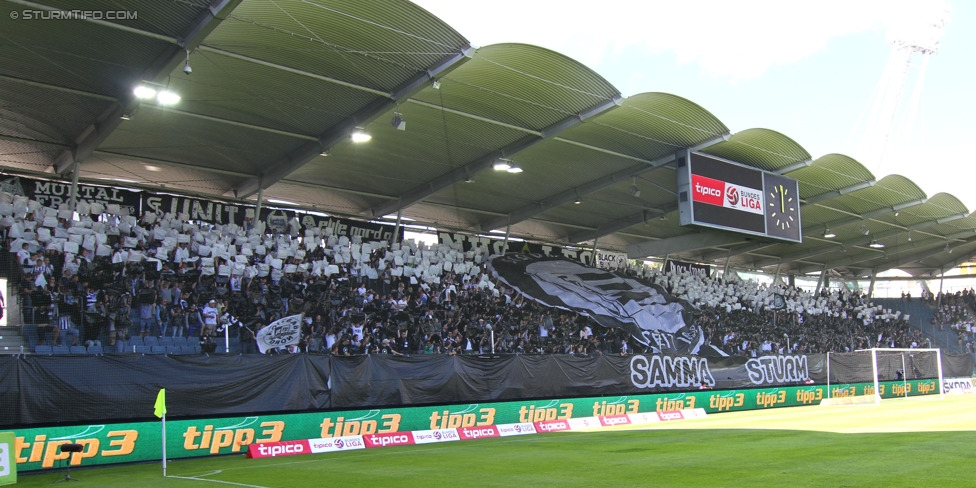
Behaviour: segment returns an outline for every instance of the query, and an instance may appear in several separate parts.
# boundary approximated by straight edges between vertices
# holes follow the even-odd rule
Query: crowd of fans
[[[246,227],[192,222],[170,214],[147,214],[138,219],[119,209],[80,201],[77,214],[4,193],[0,195],[0,226],[9,250],[6,270],[15,286],[23,323],[39,325],[39,343],[99,344],[122,351],[133,336],[198,337],[205,349],[215,347],[215,337],[231,337],[244,353],[256,352],[255,337],[265,325],[288,315],[303,314],[302,341],[280,352],[310,352],[349,355],[372,353],[401,354],[624,354],[648,352],[627,330],[603,328],[587,316],[538,304],[489,276],[483,249],[468,251],[446,245],[373,242],[333,235],[328,228],[267,229],[261,222]],[[667,273],[646,268],[620,271],[652,282],[697,308],[688,316],[697,322],[710,346],[731,355],[749,356],[853,350],[868,347],[926,347],[930,345],[901,313],[873,305],[866,296],[845,290],[827,290],[814,294],[780,284],[768,286],[731,277],[710,277],[692,273]],[[973,305],[973,294],[946,301],[939,317],[956,326],[969,319],[961,311]]]
[[[700,322],[714,346],[732,355],[756,356],[765,354],[810,353],[833,351],[847,351],[875,347],[907,348],[916,347],[931,347],[931,342],[907,322],[910,317],[871,302],[867,295],[844,289],[825,289],[816,294],[783,285],[766,286],[753,281],[720,279],[687,273],[680,275],[657,274],[653,280],[673,294],[684,297],[703,311]]]
[[[974,319],[971,312],[976,306],[976,292],[972,289],[951,293],[940,292],[936,295],[932,295],[931,299],[938,308],[932,320],[933,325],[941,331],[950,331],[956,334],[956,339],[958,343],[965,346],[970,353],[976,352],[974,345]],[[906,300],[911,298],[906,296]]]

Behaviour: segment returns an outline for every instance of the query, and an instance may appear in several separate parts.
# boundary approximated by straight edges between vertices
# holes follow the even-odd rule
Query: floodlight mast
[[[887,37],[892,49],[886,66],[866,109],[866,122],[855,152],[857,158],[876,173],[900,172],[896,168],[885,168],[886,156],[892,154],[903,154],[914,140],[915,125],[928,61],[938,50],[948,19],[947,7],[944,3],[919,0],[905,5],[888,28]],[[901,108],[909,84],[913,89],[907,107]],[[910,80],[909,71],[913,66],[913,60],[918,60],[915,80]],[[889,143],[896,143],[903,147],[892,148]]]

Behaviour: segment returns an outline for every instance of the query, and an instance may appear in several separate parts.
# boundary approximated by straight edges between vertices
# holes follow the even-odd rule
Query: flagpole
[[[161,419],[161,432],[162,454],[162,471],[163,477],[166,477],[167,451],[166,446],[166,430],[165,426],[166,418],[166,411],[165,388],[159,390],[154,407],[154,414]]]
[[[167,461],[166,434],[166,415],[167,414],[163,413],[161,419],[162,443],[162,473],[163,477],[166,477]]]

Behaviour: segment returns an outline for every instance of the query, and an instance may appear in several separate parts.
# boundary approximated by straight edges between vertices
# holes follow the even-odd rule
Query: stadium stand
[[[12,261],[21,265],[11,267],[22,315],[26,318],[25,339],[37,354],[70,353],[68,346],[52,344],[52,317],[68,316],[81,332],[75,353],[89,353],[87,347],[102,346],[101,353],[181,354],[254,352],[252,340],[262,327],[289,314],[306,313],[300,343],[286,352],[313,352],[345,355],[388,352],[402,354],[558,353],[565,354],[628,354],[653,350],[621,330],[607,329],[575,313],[541,306],[488,275],[484,253],[462,252],[448,245],[427,246],[410,241],[393,244],[361,241],[312,230],[302,234],[190,222],[169,214],[147,214],[139,218],[110,212],[97,204],[85,204],[81,220],[68,220],[63,208],[51,208],[4,193],[0,195],[0,214]],[[815,294],[781,284],[767,286],[733,277],[714,278],[694,273],[631,269],[621,273],[653,283],[691,304],[709,346],[725,354],[750,356],[852,350],[867,347],[928,347],[941,341],[961,349],[970,343],[972,294],[950,298],[936,314],[929,300],[871,301],[864,295],[844,290],[825,290]],[[221,320],[217,328],[204,337],[200,313],[212,298]],[[939,327],[959,332],[958,340],[917,322],[927,317],[939,318]],[[486,334],[483,323],[500,325],[495,335]],[[915,315],[916,327],[905,320]]]

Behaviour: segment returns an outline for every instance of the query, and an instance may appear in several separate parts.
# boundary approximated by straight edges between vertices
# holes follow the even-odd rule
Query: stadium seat
[[[167,346],[171,346],[175,344],[174,339],[175,338],[169,337],[163,337],[158,339],[158,345]]]
[[[146,344],[143,342],[143,338],[137,335],[134,335],[129,338],[127,345],[130,350],[132,346],[142,346]]]
[[[159,343],[157,337],[151,336],[147,336],[143,338],[142,338],[144,345],[148,346],[152,346],[159,345]]]
[[[52,346],[46,345],[37,345],[34,349],[35,354],[44,354],[49,355],[53,354],[53,351]]]
[[[179,346],[172,345],[168,345],[166,346],[162,346],[165,347],[165,352],[167,355],[180,354],[181,354],[181,347]]]
[[[87,350],[88,354],[96,355],[100,355],[104,354],[105,350],[103,346],[99,346],[93,345],[92,346],[88,346]]]
[[[151,352],[150,346],[140,345],[136,345],[134,351],[137,354],[150,354]]]
[[[69,350],[70,354],[87,354],[88,352],[86,346],[77,345],[75,346],[70,346]]]
[[[150,354],[165,354],[166,352],[166,346],[157,345],[153,345],[151,346],[147,346],[150,350]]]
[[[179,346],[188,345],[188,342],[186,337],[185,337],[179,336],[181,337],[176,337],[172,338],[173,340],[173,344]]]
[[[70,347],[68,346],[53,346],[53,353],[56,354],[69,354],[70,352]]]

